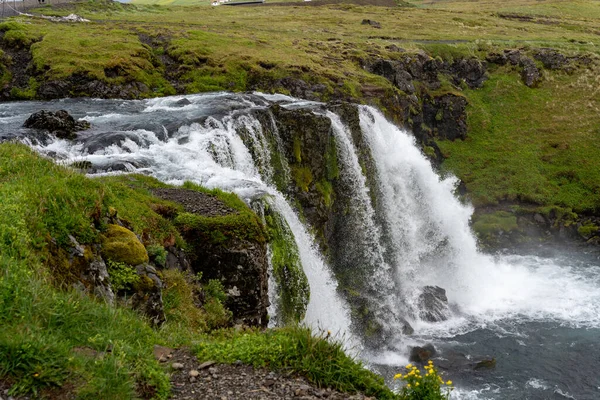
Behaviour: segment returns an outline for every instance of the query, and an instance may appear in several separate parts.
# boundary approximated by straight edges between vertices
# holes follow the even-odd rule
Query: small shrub
[[[448,400],[451,392],[453,388],[450,380],[444,382],[437,370],[434,366],[431,360],[424,368],[426,372],[423,377],[418,367],[409,364],[405,367],[408,371],[405,375],[399,374],[395,374],[394,379],[402,379],[406,384],[401,390],[401,398],[407,400]]]
[[[129,289],[140,282],[140,277],[133,268],[124,263],[108,260],[107,265],[112,287],[115,292],[120,290]]]
[[[150,259],[154,261],[157,265],[161,267],[165,267],[166,263],[167,256],[167,252],[163,246],[157,245],[151,245],[146,248]]]

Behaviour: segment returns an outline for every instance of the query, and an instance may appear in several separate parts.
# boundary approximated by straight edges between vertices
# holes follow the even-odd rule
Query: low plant
[[[394,379],[400,379],[405,382],[405,386],[400,391],[401,398],[405,400],[448,400],[451,392],[453,389],[451,380],[444,382],[431,360],[427,365],[424,366],[425,374],[421,375],[420,369],[412,364],[408,364],[405,368],[409,371],[404,375],[400,373],[395,375]]]

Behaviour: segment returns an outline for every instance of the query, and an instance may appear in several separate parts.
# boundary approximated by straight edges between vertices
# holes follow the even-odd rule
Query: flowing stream
[[[265,202],[285,220],[293,234],[312,293],[304,322],[316,329],[331,330],[393,386],[392,375],[403,370],[411,346],[432,343],[439,351],[435,362],[456,385],[452,399],[600,399],[600,379],[594,369],[600,364],[600,261],[597,254],[570,248],[537,249],[526,254],[487,255],[479,252],[469,222],[473,209],[454,197],[456,178],[439,176],[415,144],[412,136],[388,122],[378,110],[359,105],[360,137],[356,138],[340,116],[323,105],[278,95],[216,93],[135,101],[84,99],[0,104],[0,139],[18,139],[66,166],[78,160],[91,162],[91,174],[146,173],[173,185],[189,180],[207,187],[233,191],[248,203]],[[340,187],[348,201],[346,224],[350,228],[338,248],[343,250],[337,258],[329,261],[320,252],[311,229],[300,216],[293,199],[276,188],[276,177],[291,182],[289,165],[285,162],[277,169],[272,165],[273,147],[266,138],[265,129],[275,136],[276,152],[283,153],[282,138],[269,108],[274,104],[289,109],[304,109],[329,119],[336,145]],[[340,267],[360,265],[369,277],[362,295],[387,336],[380,346],[362,345],[368,333],[352,319],[351,307],[339,288],[331,263]],[[89,120],[93,127],[71,142],[21,128],[26,117],[39,110],[67,109],[74,117]],[[423,288],[435,286],[445,289],[449,303],[440,308],[441,321],[433,322],[424,316]],[[497,362],[494,370],[473,370],[475,362],[493,357]],[[370,154],[371,168],[366,168],[364,155],[358,151],[358,138]],[[411,336],[400,333],[407,322],[415,329]],[[264,112],[269,118],[256,118],[256,111]],[[270,296],[277,297],[276,288],[270,287]]]

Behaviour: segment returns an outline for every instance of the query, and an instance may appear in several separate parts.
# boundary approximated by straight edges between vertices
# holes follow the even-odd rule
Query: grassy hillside
[[[70,242],[69,234],[82,245],[99,245],[102,234],[107,228],[102,221],[105,215],[117,213],[143,240],[148,249],[160,242],[175,240],[184,246],[172,222],[154,211],[162,209],[177,209],[177,205],[152,196],[148,188],[165,186],[155,180],[141,176],[126,176],[91,179],[74,170],[56,165],[51,161],[40,157],[23,145],[4,143],[0,145],[0,325],[0,388],[11,387],[10,395],[33,394],[41,397],[95,399],[168,398],[170,391],[169,366],[158,362],[153,355],[153,345],[185,346],[196,350],[201,360],[216,360],[232,363],[239,359],[251,365],[296,371],[319,385],[351,392],[358,390],[383,398],[393,398],[381,379],[344,354],[340,345],[325,337],[315,337],[306,329],[292,327],[265,332],[254,330],[214,330],[228,324],[218,300],[223,295],[209,282],[206,288],[207,304],[199,308],[193,291],[197,280],[175,269],[162,271],[164,305],[168,320],[162,327],[154,329],[146,318],[123,305],[113,306],[88,296],[70,286],[63,285],[64,278],[54,261],[54,248]],[[230,205],[233,195],[214,192]],[[111,283],[123,278],[109,269]]]
[[[58,24],[35,18],[22,18],[0,25],[4,42],[30,49],[34,74],[25,87],[13,91],[24,98],[34,94],[41,82],[79,76],[85,76],[117,84],[141,82],[151,89],[142,96],[156,96],[182,92],[261,89],[286,92],[287,88],[278,82],[289,77],[325,87],[323,99],[343,96],[376,103],[395,92],[389,81],[364,71],[364,61],[374,57],[395,59],[403,56],[390,45],[402,48],[409,54],[422,50],[446,60],[467,57],[483,58],[491,52],[519,48],[525,53],[537,48],[551,47],[567,55],[590,55],[595,58],[600,52],[600,4],[596,1],[533,1],[525,0],[465,2],[450,1],[412,1],[395,8],[353,5],[228,7],[123,5],[88,2],[65,8],[38,10],[47,15],[64,15],[75,11],[94,22],[86,24]],[[596,62],[572,71],[544,71],[544,79],[539,88],[530,89],[520,81],[518,70],[509,67],[491,68],[483,89],[445,88],[468,98],[468,132],[466,141],[437,141],[445,156],[444,169],[458,175],[465,183],[473,202],[480,207],[506,201],[519,201],[543,206],[554,205],[594,214],[600,207],[600,179],[597,153],[600,119],[599,66]],[[364,18],[380,22],[381,29],[361,24]]]

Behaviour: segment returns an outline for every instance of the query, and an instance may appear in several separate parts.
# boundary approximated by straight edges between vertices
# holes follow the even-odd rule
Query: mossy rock
[[[131,265],[138,265],[149,261],[148,253],[143,245],[132,231],[118,225],[110,224],[105,234],[105,238],[102,244],[102,256],[107,259],[116,262]]]

